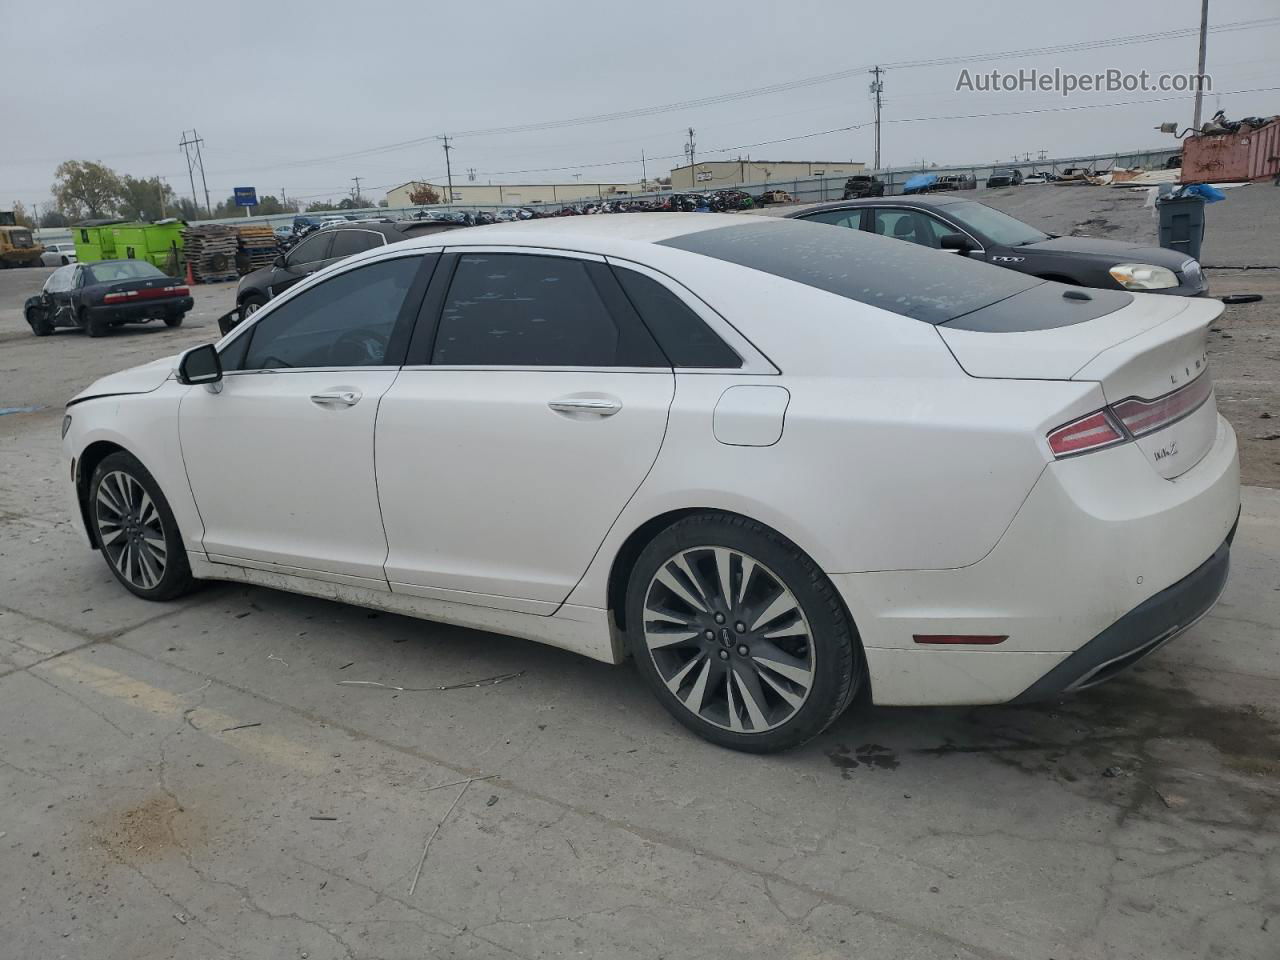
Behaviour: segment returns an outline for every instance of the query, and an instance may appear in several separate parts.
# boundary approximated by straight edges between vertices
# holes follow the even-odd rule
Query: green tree
[[[440,195],[429,184],[418,184],[411,191],[409,197],[411,204],[420,206],[425,205],[438,204],[440,201]]]
[[[175,197],[172,189],[158,177],[139,179],[126,175],[121,180],[122,199],[118,208],[122,216],[141,221],[155,221],[171,215]]]
[[[98,218],[115,215],[123,198],[123,182],[115,172],[105,165],[90,161],[69,160],[62,163],[55,169],[55,180],[51,192],[60,209],[73,218]]]
[[[62,228],[68,226],[70,222],[66,215],[59,210],[51,208],[41,214],[39,226],[43,228]]]
[[[172,215],[182,220],[190,222],[205,219],[208,215],[204,208],[189,197],[184,197],[175,198],[173,205]]]
[[[344,210],[349,210],[368,209],[375,206],[374,201],[362,196],[351,197],[345,198],[337,204],[337,209]]]
[[[310,213],[332,211],[338,209],[330,200],[323,201],[315,201],[307,205],[305,212]]]
[[[14,201],[12,211],[17,225],[29,228],[34,228],[35,224],[22,203],[18,201]]]

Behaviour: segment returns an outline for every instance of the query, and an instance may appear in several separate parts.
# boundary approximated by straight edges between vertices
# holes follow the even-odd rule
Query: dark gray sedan
[[[859,229],[947,251],[1047,279],[1088,287],[1192,296],[1206,295],[1209,289],[1198,262],[1180,252],[1159,247],[1091,237],[1064,237],[1047,234],[1000,211],[970,199],[933,195],[873,198],[833,202],[789,213],[787,217]]]

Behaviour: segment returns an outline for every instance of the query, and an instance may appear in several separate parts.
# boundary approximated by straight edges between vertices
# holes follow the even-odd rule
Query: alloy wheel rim
[[[742,551],[711,545],[685,548],[662,563],[648,585],[643,613],[643,629],[649,655],[661,679],[682,706],[700,719],[737,734],[757,734],[773,730],[791,720],[808,699],[817,676],[811,627],[797,599],[780,577],[764,564]]]
[[[98,487],[95,514],[100,543],[105,554],[115,570],[131,584],[143,590],[155,588],[163,578],[167,563],[167,550],[161,518],[155,503],[135,477],[123,471],[114,471],[105,475]]]

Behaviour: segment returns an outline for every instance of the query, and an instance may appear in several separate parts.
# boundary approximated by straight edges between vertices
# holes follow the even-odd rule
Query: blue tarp
[[[938,176],[933,174],[917,174],[908,179],[904,185],[904,192],[912,192],[935,183],[938,179]]]

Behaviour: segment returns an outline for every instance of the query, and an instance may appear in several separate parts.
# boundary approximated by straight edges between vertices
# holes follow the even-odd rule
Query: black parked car
[[[463,227],[463,223],[432,220],[405,220],[386,222],[339,223],[312,232],[287,252],[277,257],[272,265],[250,273],[240,279],[236,298],[237,308],[218,320],[220,330],[225,333],[277,295],[318,270],[353,254],[406,239]]]
[[[844,188],[843,199],[852,199],[868,197],[878,197],[884,195],[884,183],[873,176],[867,175],[856,175],[848,178]]]
[[[985,204],[955,196],[933,195],[840,201],[807,208],[787,215],[794,218],[859,229],[948,251],[1043,278],[1081,286],[1191,296],[1207,295],[1209,289],[1198,262],[1179,252],[1154,246],[1081,236],[1065,237],[1050,235]]]
[[[1000,168],[992,171],[985,184],[989,188],[1011,186],[1016,186],[1022,184],[1023,176],[1020,170],[1013,168]]]
[[[104,336],[112,327],[127,323],[144,323],[158,318],[170,327],[179,327],[194,301],[183,281],[169,276],[148,262],[140,260],[109,260],[63,266],[53,272],[46,281],[40,295],[27,299],[23,313],[35,336],[48,336],[58,327],[82,328],[92,337]]]

